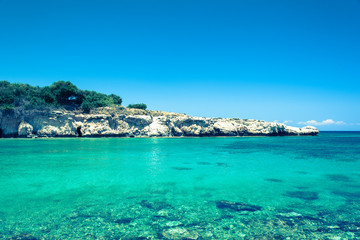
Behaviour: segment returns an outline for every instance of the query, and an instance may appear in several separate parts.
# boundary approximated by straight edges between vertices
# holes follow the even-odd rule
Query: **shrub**
[[[87,100],[84,100],[80,107],[85,113],[90,113],[90,111],[93,107],[94,108],[92,104]]]
[[[93,91],[86,91],[88,90],[84,91],[83,92],[84,101],[86,101],[94,107],[97,108],[97,107],[101,107],[108,106],[113,104],[113,102],[112,98],[111,98],[105,94],[100,93]]]
[[[145,110],[147,109],[147,105],[143,103],[138,103],[136,104],[130,104],[129,103],[128,108],[133,108]]]
[[[40,92],[40,96],[46,103],[51,104],[55,103],[56,102],[56,98],[52,91],[51,91],[49,87],[46,87],[42,88]]]

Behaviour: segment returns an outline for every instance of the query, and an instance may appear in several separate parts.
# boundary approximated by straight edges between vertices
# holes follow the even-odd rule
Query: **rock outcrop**
[[[287,126],[283,124],[258,120],[254,120],[234,118],[215,118],[193,117],[181,114],[157,111],[150,111],[120,107],[105,107],[96,110],[89,114],[85,114],[78,111],[68,111],[64,110],[52,111],[31,111],[20,114],[7,114],[0,112],[0,128],[4,137],[77,137],[79,128],[83,137],[161,137],[184,136],[272,136],[295,135],[316,135],[319,131],[314,127],[309,126],[301,128]]]

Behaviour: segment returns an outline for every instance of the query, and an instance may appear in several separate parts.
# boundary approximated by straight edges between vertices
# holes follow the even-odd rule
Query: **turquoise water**
[[[32,236],[37,239],[267,239],[360,239],[360,132],[322,132],[318,137],[240,137],[188,138],[140,138],[0,139],[0,239],[15,237],[19,239]],[[224,207],[218,205],[221,200],[254,205],[262,208],[256,211],[241,211],[236,209],[237,204],[231,203]]]

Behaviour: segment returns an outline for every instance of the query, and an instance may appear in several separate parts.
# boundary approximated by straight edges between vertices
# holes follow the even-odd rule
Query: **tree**
[[[14,105],[15,97],[13,89],[12,90],[11,85],[9,82],[5,81],[0,81],[0,110],[4,110],[6,111],[14,109]]]
[[[111,97],[113,99],[113,103],[117,105],[121,105],[122,103],[122,98],[121,97],[114,94],[110,94],[109,97]]]
[[[69,81],[58,81],[54,83],[48,87],[55,97],[56,100],[59,105],[68,105],[75,104],[79,105],[83,102],[83,98],[80,92],[76,86]]]
[[[56,98],[52,91],[51,91],[49,87],[45,87],[41,89],[40,94],[41,98],[44,99],[45,102],[49,104],[52,104],[56,102]]]
[[[77,88],[75,85],[68,81],[58,81],[49,86],[44,87],[32,86],[28,84],[16,83],[11,83],[7,81],[0,81],[0,110],[7,111],[16,111],[36,109],[52,109],[55,107],[63,107],[71,109],[81,109],[85,112],[89,112],[95,108],[109,106],[116,104],[121,105],[122,101],[121,97],[114,94],[107,95],[93,91],[83,91]]]
[[[84,101],[90,102],[92,106],[96,108],[99,107],[103,107],[108,106],[113,104],[113,99],[106,95],[107,94],[97,93],[99,92],[85,90],[84,92],[83,90]]]

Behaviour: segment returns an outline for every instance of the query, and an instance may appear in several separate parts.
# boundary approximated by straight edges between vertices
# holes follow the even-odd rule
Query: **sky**
[[[315,126],[322,130],[360,130],[360,0],[225,0],[219,1],[205,0],[132,0],[122,1],[90,0],[84,1],[70,0],[0,0],[0,80],[46,86],[58,80],[70,81],[80,88],[109,94],[113,93],[122,96],[124,105],[132,103],[146,103],[149,109],[185,113],[193,116],[216,117],[235,117],[279,122],[298,127],[309,125]]]

